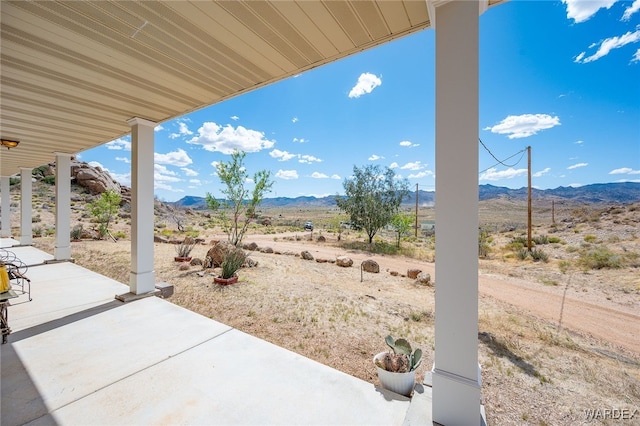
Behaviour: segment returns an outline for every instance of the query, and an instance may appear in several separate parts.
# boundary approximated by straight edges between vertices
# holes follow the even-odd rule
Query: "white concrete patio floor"
[[[52,256],[31,247],[12,247],[17,256],[30,265],[28,275],[32,282],[32,302],[23,297],[12,299],[8,311],[12,333],[1,349],[1,424],[5,426],[29,424],[36,425],[83,425],[218,424],[233,425],[256,424],[388,425],[431,424],[430,389],[419,385],[412,404],[408,399],[376,388],[371,384],[155,297],[150,297],[125,304],[114,299],[115,295],[129,292],[128,286],[71,263],[41,264]],[[10,245],[5,238],[1,244]]]

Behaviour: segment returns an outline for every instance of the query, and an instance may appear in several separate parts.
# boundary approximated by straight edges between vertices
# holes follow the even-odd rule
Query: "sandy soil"
[[[561,268],[562,261],[576,265],[577,248],[588,247],[594,239],[621,253],[640,253],[640,207],[619,215],[603,216],[593,222],[586,221],[536,229],[536,234],[551,233],[562,239],[562,243],[543,246],[550,256],[549,263],[516,260],[504,247],[516,233],[504,232],[495,233],[490,258],[479,260],[479,357],[483,379],[482,396],[490,425],[556,425],[591,424],[584,411],[598,409],[634,410],[640,406],[640,280],[637,264],[619,269],[585,270],[575,267]],[[170,301],[375,384],[377,379],[371,358],[385,348],[384,336],[404,337],[426,353],[418,372],[419,379],[432,367],[434,352],[434,297],[438,282],[434,263],[405,257],[373,254],[339,248],[334,234],[324,233],[328,241],[307,240],[304,232],[266,234],[258,227],[243,241],[256,242],[261,249],[270,248],[275,252],[254,251],[250,254],[259,266],[239,270],[240,283],[224,287],[213,283],[214,270],[174,262],[175,245],[156,242],[154,253],[157,280],[173,283],[176,290]],[[85,240],[71,245],[76,262],[126,283],[129,275],[130,242],[124,239],[117,242]],[[423,286],[403,276],[412,267],[430,273],[436,286]],[[206,243],[196,246],[191,255],[203,259],[212,240],[226,238],[209,230],[200,232]],[[366,259],[374,259],[380,266],[380,274],[361,273],[359,264]],[[343,254],[354,260],[353,266],[345,269],[329,262]],[[52,238],[36,238],[36,246],[52,252]],[[325,263],[302,260],[297,254],[306,249],[317,259],[329,260]]]

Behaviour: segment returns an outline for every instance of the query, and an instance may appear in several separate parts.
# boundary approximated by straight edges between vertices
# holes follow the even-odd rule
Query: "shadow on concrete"
[[[40,424],[57,425],[56,421],[49,411],[41,395],[11,343],[0,346],[0,372],[2,379],[0,383],[0,423],[4,426],[12,426],[23,425],[37,419]]]
[[[64,326],[107,311],[123,305],[123,303],[114,299],[113,301],[97,306],[57,319],[10,334],[8,339],[12,342],[16,342],[43,333],[56,329],[56,328]]]
[[[520,356],[512,352],[505,343],[491,333],[487,332],[478,332],[478,339],[494,352],[494,354],[500,357],[505,357],[526,374],[537,378],[541,378],[539,371],[531,364],[526,361]]]

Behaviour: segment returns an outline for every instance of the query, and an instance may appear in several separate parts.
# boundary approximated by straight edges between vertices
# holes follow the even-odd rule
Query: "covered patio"
[[[249,423],[396,424],[400,423],[481,424],[480,377],[477,352],[478,292],[477,240],[478,166],[478,30],[480,13],[501,1],[404,0],[400,1],[128,2],[38,2],[6,1],[1,3],[2,60],[0,126],[2,140],[18,142],[17,147],[0,150],[0,236],[7,245],[29,246],[32,242],[31,169],[56,160],[56,245],[52,260],[62,263],[32,264],[33,301],[10,306],[14,335],[2,349],[2,424],[81,423],[89,412],[94,423],[211,423],[242,424]],[[433,402],[419,393],[412,403],[374,391],[372,386],[151,296],[156,285],[153,267],[153,191],[154,127],[165,121],[426,28],[436,29],[436,214],[438,218],[435,364],[432,371]],[[129,286],[101,277],[65,261],[70,259],[70,158],[77,153],[130,133],[132,145],[132,254]],[[11,240],[10,176],[21,174],[20,240]],[[114,300],[114,294],[130,293],[142,299],[123,305]],[[296,372],[287,379],[275,374],[280,370]]]

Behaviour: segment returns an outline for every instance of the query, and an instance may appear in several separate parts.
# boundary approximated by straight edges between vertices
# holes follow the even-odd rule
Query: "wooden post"
[[[527,146],[528,158],[528,212],[527,210],[528,223],[527,230],[528,228],[527,243],[528,251],[531,252],[532,250],[532,193],[531,170],[531,146]]]
[[[418,185],[416,182],[416,193],[415,197],[416,201],[415,210],[415,236],[417,239],[418,233]]]

